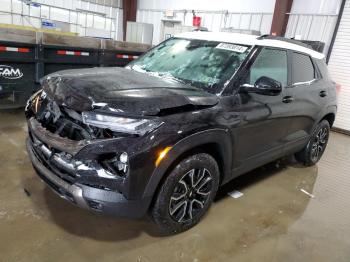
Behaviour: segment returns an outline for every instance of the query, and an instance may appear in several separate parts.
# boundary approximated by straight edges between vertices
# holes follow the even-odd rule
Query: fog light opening
[[[96,211],[102,211],[103,209],[103,204],[100,203],[96,201],[90,200],[87,201],[90,208]]]

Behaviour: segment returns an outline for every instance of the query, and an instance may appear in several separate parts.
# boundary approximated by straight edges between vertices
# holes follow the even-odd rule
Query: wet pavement
[[[218,196],[208,213],[200,223],[190,231],[171,237],[160,236],[153,224],[148,219],[136,220],[118,219],[97,215],[75,207],[58,197],[39,180],[31,166],[24,146],[26,127],[22,110],[14,113],[0,111],[0,261],[172,261],[285,261],[350,261],[350,137],[336,133],[331,133],[330,142],[323,158],[317,166],[305,168],[289,159],[267,165],[237,179],[220,189]],[[244,195],[235,199],[226,194],[236,189]]]

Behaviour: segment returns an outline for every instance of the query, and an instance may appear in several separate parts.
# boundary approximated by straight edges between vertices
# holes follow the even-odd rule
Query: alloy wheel
[[[205,168],[200,169],[192,169],[185,174],[181,178],[176,185],[172,195],[170,199],[169,208],[169,212],[171,217],[177,222],[182,223],[191,220],[197,216],[205,206],[206,203],[210,197],[212,189],[212,176],[210,172]]]
[[[314,140],[312,144],[311,152],[311,156],[313,160],[313,161],[317,161],[321,156],[326,146],[327,141],[328,137],[328,132],[327,128],[321,128],[317,133]]]

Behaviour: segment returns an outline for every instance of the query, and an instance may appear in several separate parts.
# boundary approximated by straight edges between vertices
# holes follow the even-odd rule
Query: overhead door
[[[338,111],[336,119],[334,126],[343,130],[350,131],[350,0],[347,0],[345,4],[343,14],[339,26],[337,34],[332,51],[328,65],[329,70],[334,81],[341,85],[341,90],[338,97]]]

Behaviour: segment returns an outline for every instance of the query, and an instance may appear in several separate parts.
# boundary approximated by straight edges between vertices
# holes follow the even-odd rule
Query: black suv
[[[92,211],[129,217],[143,217],[148,211],[161,229],[168,233],[181,232],[194,226],[203,216],[211,205],[219,186],[248,171],[289,154],[296,154],[296,158],[305,165],[313,165],[319,160],[324,152],[337,109],[335,84],[329,77],[323,55],[299,44],[284,39],[224,33],[193,32],[182,34],[163,42],[124,68],[98,68],[63,71],[49,75],[42,80],[42,89],[30,98],[25,109],[29,134],[27,149],[34,167],[40,177],[58,194],[70,202]]]

